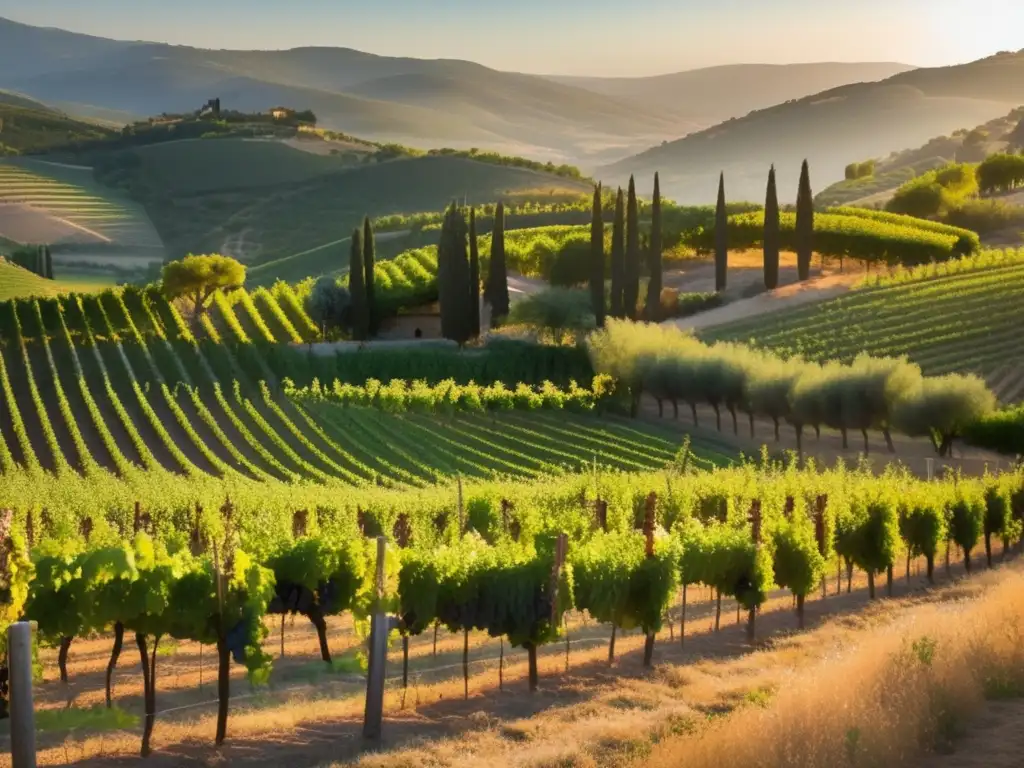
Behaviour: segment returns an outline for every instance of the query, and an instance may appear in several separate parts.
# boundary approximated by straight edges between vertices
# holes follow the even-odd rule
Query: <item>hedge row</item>
[[[773,420],[776,440],[783,421],[795,429],[799,451],[803,429],[827,426],[841,431],[845,447],[849,430],[863,433],[865,452],[869,451],[868,430],[880,430],[892,451],[891,432],[930,437],[940,455],[948,455],[954,439],[995,409],[995,398],[979,377],[954,375],[932,378],[923,378],[920,367],[904,358],[874,358],[861,354],[851,365],[810,363],[799,358],[784,359],[773,353],[727,342],[708,346],[675,328],[612,320],[604,330],[590,336],[589,347],[596,371],[612,376],[631,396],[635,413],[642,393],[655,397],[663,414],[664,404],[669,402],[677,416],[679,402],[690,406],[695,423],[698,419],[697,406],[705,403],[714,409],[719,430],[723,409],[731,415],[734,433],[739,431],[737,413],[747,414],[753,434],[755,416]]]

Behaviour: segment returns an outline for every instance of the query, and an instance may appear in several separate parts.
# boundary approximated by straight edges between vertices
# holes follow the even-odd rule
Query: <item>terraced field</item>
[[[448,477],[527,477],[599,467],[628,471],[658,469],[673,461],[679,447],[679,432],[596,415],[529,411],[437,417],[423,414],[389,414],[377,409],[288,399],[257,343],[300,340],[310,321],[285,295],[263,290],[218,297],[211,311],[192,329],[172,305],[153,295],[137,293],[21,300],[0,304],[0,413],[0,469],[35,466],[59,474],[109,472],[127,477],[143,469],[195,476],[243,477],[256,480],[307,481],[320,484],[428,486]],[[694,459],[701,466],[729,463],[735,455],[728,446],[708,440],[694,444]]]
[[[122,198],[94,181],[91,169],[48,163],[23,158],[0,161],[0,237],[19,243],[49,243],[58,261],[84,248],[98,253],[109,248],[130,248],[135,255],[159,261],[164,253],[161,241],[141,206]]]
[[[1016,253],[992,266],[858,290],[836,299],[710,328],[700,334],[707,340],[750,342],[788,354],[799,354],[814,360],[838,359],[848,361],[862,351],[877,356],[906,354],[930,375],[958,372],[978,372],[995,385],[998,378],[1000,393],[1011,401],[1024,396],[1018,377],[1024,357],[1021,329],[1024,318],[1024,255]]]

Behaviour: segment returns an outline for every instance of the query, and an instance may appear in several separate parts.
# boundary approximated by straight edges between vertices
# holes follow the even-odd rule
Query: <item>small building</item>
[[[291,109],[283,107],[275,107],[270,110],[270,115],[276,120],[288,119],[295,115],[295,111]]]
[[[432,304],[409,308],[394,317],[383,319],[377,335],[379,340],[397,340],[438,339],[442,338],[439,306],[436,302]]]

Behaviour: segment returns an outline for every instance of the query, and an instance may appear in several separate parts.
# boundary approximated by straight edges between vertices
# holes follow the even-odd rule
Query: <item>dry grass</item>
[[[923,752],[952,750],[956,738],[963,735],[988,698],[1024,696],[1024,576],[1017,570],[996,575],[988,575],[950,592],[954,600],[920,607],[888,626],[863,633],[837,658],[829,658],[791,679],[767,708],[746,707],[697,736],[672,737],[657,745],[643,763],[648,766],[713,766],[720,768],[759,766],[892,766],[917,765]]]

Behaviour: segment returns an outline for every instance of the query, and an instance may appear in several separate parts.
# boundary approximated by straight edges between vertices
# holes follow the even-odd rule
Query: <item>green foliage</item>
[[[349,260],[349,290],[351,302],[352,335],[355,340],[362,341],[369,339],[370,329],[370,314],[369,293],[366,280],[366,271],[364,264],[363,228],[353,229]]]
[[[764,260],[764,285],[767,290],[773,290],[778,287],[780,251],[780,214],[778,201],[775,170],[773,165],[769,173],[765,207],[765,229],[763,238]]]
[[[869,178],[875,174],[876,164],[876,160],[869,160],[859,163],[851,163],[845,167],[845,180],[855,180]]]
[[[899,516],[895,504],[887,498],[879,497],[871,501],[855,500],[846,514],[837,519],[836,551],[859,568],[872,575],[882,572],[895,563],[900,546]]]
[[[608,313],[610,317],[619,318],[626,316],[626,306],[624,300],[626,265],[625,266],[626,252],[625,239],[626,235],[625,208],[623,193],[620,187],[617,191],[612,229],[612,237],[610,255],[610,278],[611,282],[609,308]]]
[[[794,243],[797,256],[799,280],[804,281],[809,279],[811,259],[815,249],[824,254],[822,238],[818,235],[822,227],[815,215],[814,208],[813,195],[810,182],[808,161],[804,160],[802,166],[797,197],[797,208],[794,223]]]
[[[217,292],[240,289],[245,282],[246,268],[235,259],[217,254],[211,255],[189,255],[183,259],[165,264],[162,271],[162,289],[166,297],[172,300],[183,297],[192,300],[194,313],[202,312],[206,307],[208,301]]]
[[[484,293],[484,299],[491,307],[492,325],[496,325],[498,321],[507,316],[509,309],[509,302],[505,245],[505,210],[504,203],[499,202],[494,213],[494,224],[491,239],[487,281]]]
[[[809,519],[799,519],[795,512],[793,521],[782,521],[772,534],[774,581],[778,586],[791,589],[794,594],[806,596],[819,584],[825,572],[826,562],[819,550],[815,536],[814,527]]]
[[[971,552],[978,543],[983,533],[986,514],[986,505],[983,496],[972,488],[958,487],[950,506],[949,529],[950,538],[964,551],[965,560],[969,562]]]
[[[665,612],[677,586],[677,552],[673,541],[666,536],[656,537],[654,557],[646,557],[645,536],[641,531],[596,533],[586,545],[572,552],[571,559],[577,609],[586,611],[599,622],[612,624],[621,629],[642,628],[645,633],[660,631]]]
[[[307,301],[308,314],[310,319],[320,327],[322,336],[326,337],[328,331],[332,331],[344,328],[350,325],[352,304],[350,292],[331,277],[323,277],[317,281]]]
[[[992,412],[969,425],[964,431],[964,439],[970,444],[1012,456],[1024,456],[1024,404]]]
[[[730,245],[736,246],[731,242],[729,228],[730,220],[727,212],[723,172],[720,177],[715,218],[714,235],[715,269],[715,291],[720,292],[725,290],[727,284],[728,252]]]
[[[365,385],[351,385],[336,380],[331,387],[322,387],[316,379],[310,387],[298,388],[287,378],[283,383],[283,393],[294,400],[311,402],[330,401],[342,405],[375,408],[391,413],[450,413],[456,411],[480,412],[525,409],[570,410],[576,412],[586,412],[606,407],[610,389],[602,377],[595,377],[592,390],[583,389],[571,381],[567,390],[561,390],[548,381],[535,388],[522,383],[511,389],[499,381],[487,387],[472,383],[461,385],[450,379],[432,386],[421,380],[409,382],[395,378],[385,385],[374,379],[366,381]]]
[[[591,296],[585,290],[566,288],[550,288],[528,296],[513,305],[507,321],[512,325],[527,325],[551,331],[568,331],[579,332],[591,330],[596,326],[592,305]]]
[[[591,215],[592,215],[588,258],[589,267],[588,276],[592,310],[595,320],[595,327],[603,327],[606,313],[605,254],[602,197],[602,189],[599,184],[594,190]],[[658,257],[660,261],[660,251]]]
[[[907,546],[910,555],[915,557],[923,556],[932,561],[937,554],[941,545],[948,537],[947,521],[945,511],[945,500],[942,494],[922,490],[905,497],[900,503],[900,519],[899,524],[902,537]]]
[[[641,253],[639,215],[638,204],[634,179],[631,175],[628,186],[626,212],[625,251],[623,273],[623,309],[626,317],[634,320],[637,316],[637,310],[639,299],[639,287],[641,267]]]
[[[1024,184],[1024,155],[1016,155],[1004,153],[998,153],[989,156],[978,166],[977,171],[978,186],[983,194],[1012,191]]]
[[[967,199],[977,194],[979,187],[974,165],[961,163],[952,163],[926,173],[902,185],[886,205],[886,211],[922,218],[938,216],[946,213]]]

